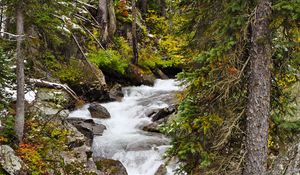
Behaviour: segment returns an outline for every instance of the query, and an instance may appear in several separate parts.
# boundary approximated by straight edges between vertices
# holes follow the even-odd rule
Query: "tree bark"
[[[270,71],[271,63],[271,47],[269,23],[269,18],[272,12],[271,9],[271,4],[270,0],[259,0],[255,13],[253,21],[251,24],[251,39],[250,62],[250,76],[248,85],[249,89],[247,109],[246,113],[247,117],[246,140],[246,148],[247,152],[243,174],[246,175],[265,175],[267,171],[268,143],[268,129],[269,125],[268,121],[270,114],[270,102],[271,80],[271,75]]]
[[[0,32],[2,32],[3,28],[3,18],[4,6],[2,5],[0,5]],[[0,34],[0,38],[2,35],[3,34]]]
[[[17,92],[16,113],[15,124],[14,129],[16,134],[18,138],[19,143],[22,143],[22,140],[24,132],[24,118],[25,114],[24,95],[24,88],[25,84],[24,79],[24,59],[22,46],[24,37],[24,25],[23,6],[23,2],[24,1],[20,0],[17,5],[16,12],[16,18],[17,36],[18,34],[17,41],[16,55],[17,67]]]
[[[143,14],[146,14],[148,9],[147,10],[147,6],[148,0],[141,0],[141,10]]]
[[[161,16],[164,16],[165,18],[166,14],[166,0],[160,0],[161,2],[160,10],[161,12]]]
[[[100,31],[101,35],[101,41],[104,46],[106,45],[108,36],[108,17],[107,4],[107,0],[99,0],[98,12],[97,19],[98,17],[98,21],[101,27]]]
[[[109,37],[112,38],[116,31],[116,17],[115,13],[114,4],[113,0],[108,0],[107,8],[108,8],[109,24]]]
[[[137,15],[136,0],[132,0],[132,14],[133,18],[132,23],[132,37],[133,53],[133,57],[132,64],[137,64],[138,62],[138,49],[137,32],[137,25],[136,27],[137,21]]]

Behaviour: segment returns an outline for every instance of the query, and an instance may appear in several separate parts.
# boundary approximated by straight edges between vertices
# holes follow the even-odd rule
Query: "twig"
[[[3,31],[0,31],[0,33],[2,33],[10,36],[13,37],[17,38],[18,37],[24,37],[26,35],[18,35],[7,32]]]
[[[63,89],[77,101],[80,101],[79,97],[76,94],[72,89],[65,84],[54,83],[52,82],[46,81],[39,79],[30,78],[27,80],[31,83],[35,84],[36,86],[49,87],[60,89]]]
[[[76,2],[83,5],[94,9],[97,10],[97,8],[90,4],[77,0],[74,1]]]

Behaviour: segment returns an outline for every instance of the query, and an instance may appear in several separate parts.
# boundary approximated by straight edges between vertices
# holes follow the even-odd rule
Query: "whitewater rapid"
[[[168,147],[169,139],[161,134],[145,132],[141,128],[146,125],[151,123],[151,118],[147,117],[147,114],[154,110],[167,107],[172,104],[176,92],[180,90],[178,83],[174,80],[157,80],[156,81],[153,87],[143,85],[135,87],[129,87],[123,88],[124,98],[119,102],[113,102],[100,104],[108,110],[111,115],[111,119],[93,119],[97,122],[103,124],[107,127],[102,136],[95,137],[93,143],[93,153],[94,157],[99,157],[117,160],[121,161],[127,171],[128,175],[154,175],[157,170],[164,162],[162,157]],[[89,103],[82,108],[71,113],[69,117],[91,118],[91,115],[88,110]],[[167,166],[168,175],[173,175],[172,171],[173,167]]]

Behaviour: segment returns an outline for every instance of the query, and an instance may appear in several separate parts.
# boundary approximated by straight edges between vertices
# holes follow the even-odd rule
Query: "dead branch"
[[[74,2],[76,2],[83,5],[94,9],[97,10],[97,8],[90,4],[77,0]]]
[[[101,79],[98,75],[97,77],[98,74],[95,70],[94,66],[88,61],[88,59],[85,54],[77,39],[73,33],[72,36],[77,46],[82,54],[84,59],[83,58],[84,63],[88,65],[91,70],[99,81],[99,83],[105,82],[105,79]],[[104,76],[105,75],[101,76],[104,77]]]
[[[10,36],[11,37],[17,38],[19,37],[23,37],[26,35],[18,35],[7,32],[4,31],[0,31],[0,33],[2,33]]]
[[[222,140],[217,143],[219,144],[217,144],[211,148],[216,149],[224,145],[225,144],[226,144],[230,137],[232,133],[232,130],[236,127],[238,122],[243,115],[245,110],[245,109],[239,114],[240,115],[236,117],[229,127],[225,127],[225,128],[227,131],[228,132],[223,132],[224,134],[220,137],[223,138]]]
[[[54,83],[52,82],[46,81],[39,79],[30,78],[28,79],[29,83],[32,83],[36,86],[40,87],[44,87],[58,89],[62,89],[64,90],[76,100],[76,101],[80,101],[79,97],[76,94],[72,89],[65,84]]]
[[[106,50],[101,43],[89,30],[84,26],[83,27],[94,39],[101,48],[105,51],[106,51]]]

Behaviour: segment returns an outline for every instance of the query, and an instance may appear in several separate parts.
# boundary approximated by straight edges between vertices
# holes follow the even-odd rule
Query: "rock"
[[[101,159],[99,160],[94,160],[97,168],[99,170],[102,172],[104,172],[109,175],[128,175],[128,174],[125,167],[124,166],[120,161],[111,159]]]
[[[145,131],[149,132],[153,132],[160,133],[159,126],[159,124],[155,122],[152,123],[143,127],[142,129]]]
[[[69,151],[65,151],[61,153],[62,158],[63,157],[65,165],[66,164],[70,164],[74,162],[82,162],[84,163],[88,161],[88,156],[87,156],[91,150],[91,148],[85,145],[82,145],[84,146],[74,148]]]
[[[160,125],[163,124],[167,123],[172,115],[174,115],[176,111],[176,105],[171,105],[171,106],[164,108],[152,111],[147,111],[147,113],[146,115],[151,118],[152,118],[152,123],[149,124],[142,127],[142,130],[149,132],[161,133],[160,132]]]
[[[149,150],[153,148],[153,147],[157,147],[162,145],[166,145],[170,142],[169,141],[167,138],[161,137],[162,138],[157,137],[159,138],[152,138],[140,140],[138,140],[134,142],[127,145],[126,150],[127,151],[138,151]],[[159,136],[159,134],[155,134],[158,136]],[[160,136],[162,136],[161,134]]]
[[[28,174],[27,172],[27,168],[28,169],[24,163],[20,158],[16,156],[14,150],[10,147],[7,145],[0,145],[0,173],[1,171],[1,166],[3,170],[10,175],[24,175]]]
[[[135,65],[130,65],[126,73],[127,78],[134,84],[137,85],[145,84],[146,85],[153,85],[156,79],[154,75],[151,71],[144,69]]]
[[[102,106],[98,103],[91,103],[88,109],[91,114],[92,117],[95,118],[104,119],[112,117],[110,115],[110,114],[105,107]]]
[[[104,125],[95,123],[92,119],[82,119],[72,118],[68,118],[67,121],[77,128],[79,132],[80,132],[86,137],[87,145],[92,145],[92,140],[93,142],[94,135],[101,136],[106,128]]]
[[[90,174],[105,175],[105,174],[98,170],[91,156],[92,154],[91,147],[89,147],[85,145],[83,145],[83,146],[72,149],[61,153],[61,157],[63,158],[64,167],[63,165],[64,173],[61,174]]]
[[[85,136],[74,127],[71,123],[67,122],[65,122],[65,126],[70,133],[67,137],[68,143],[67,143],[69,148],[73,148],[83,146],[84,144],[90,143],[90,141],[89,139],[87,143],[86,142],[87,140]]]
[[[119,101],[124,97],[124,95],[122,91],[122,86],[119,84],[117,83],[113,86],[112,87],[109,92],[110,99],[116,101],[114,100]]]
[[[40,114],[48,116],[58,115],[62,117],[67,117],[69,111],[67,110],[62,110],[63,108],[67,108],[74,104],[73,103],[72,99],[73,100],[69,95],[69,94],[62,90],[45,88],[38,88],[37,93],[35,101],[32,105],[28,106],[28,111],[35,114]]]
[[[154,175],[167,175],[167,170],[165,166],[165,165],[162,164],[155,173]]]
[[[151,117],[153,122],[160,120],[160,119],[168,117],[168,116],[176,111],[176,107],[175,105],[171,105],[171,106],[164,108],[160,109],[156,112],[150,116],[148,117]]]
[[[105,77],[103,73],[100,69],[93,65],[85,62],[80,61],[77,63],[79,71],[84,75],[80,80],[72,82],[67,82],[70,88],[74,90],[76,94],[88,101],[108,101],[109,99],[109,93],[106,82]]]
[[[163,72],[161,72],[163,71],[157,68],[154,70],[153,71],[153,72],[158,78],[163,79],[169,79],[169,77]]]

